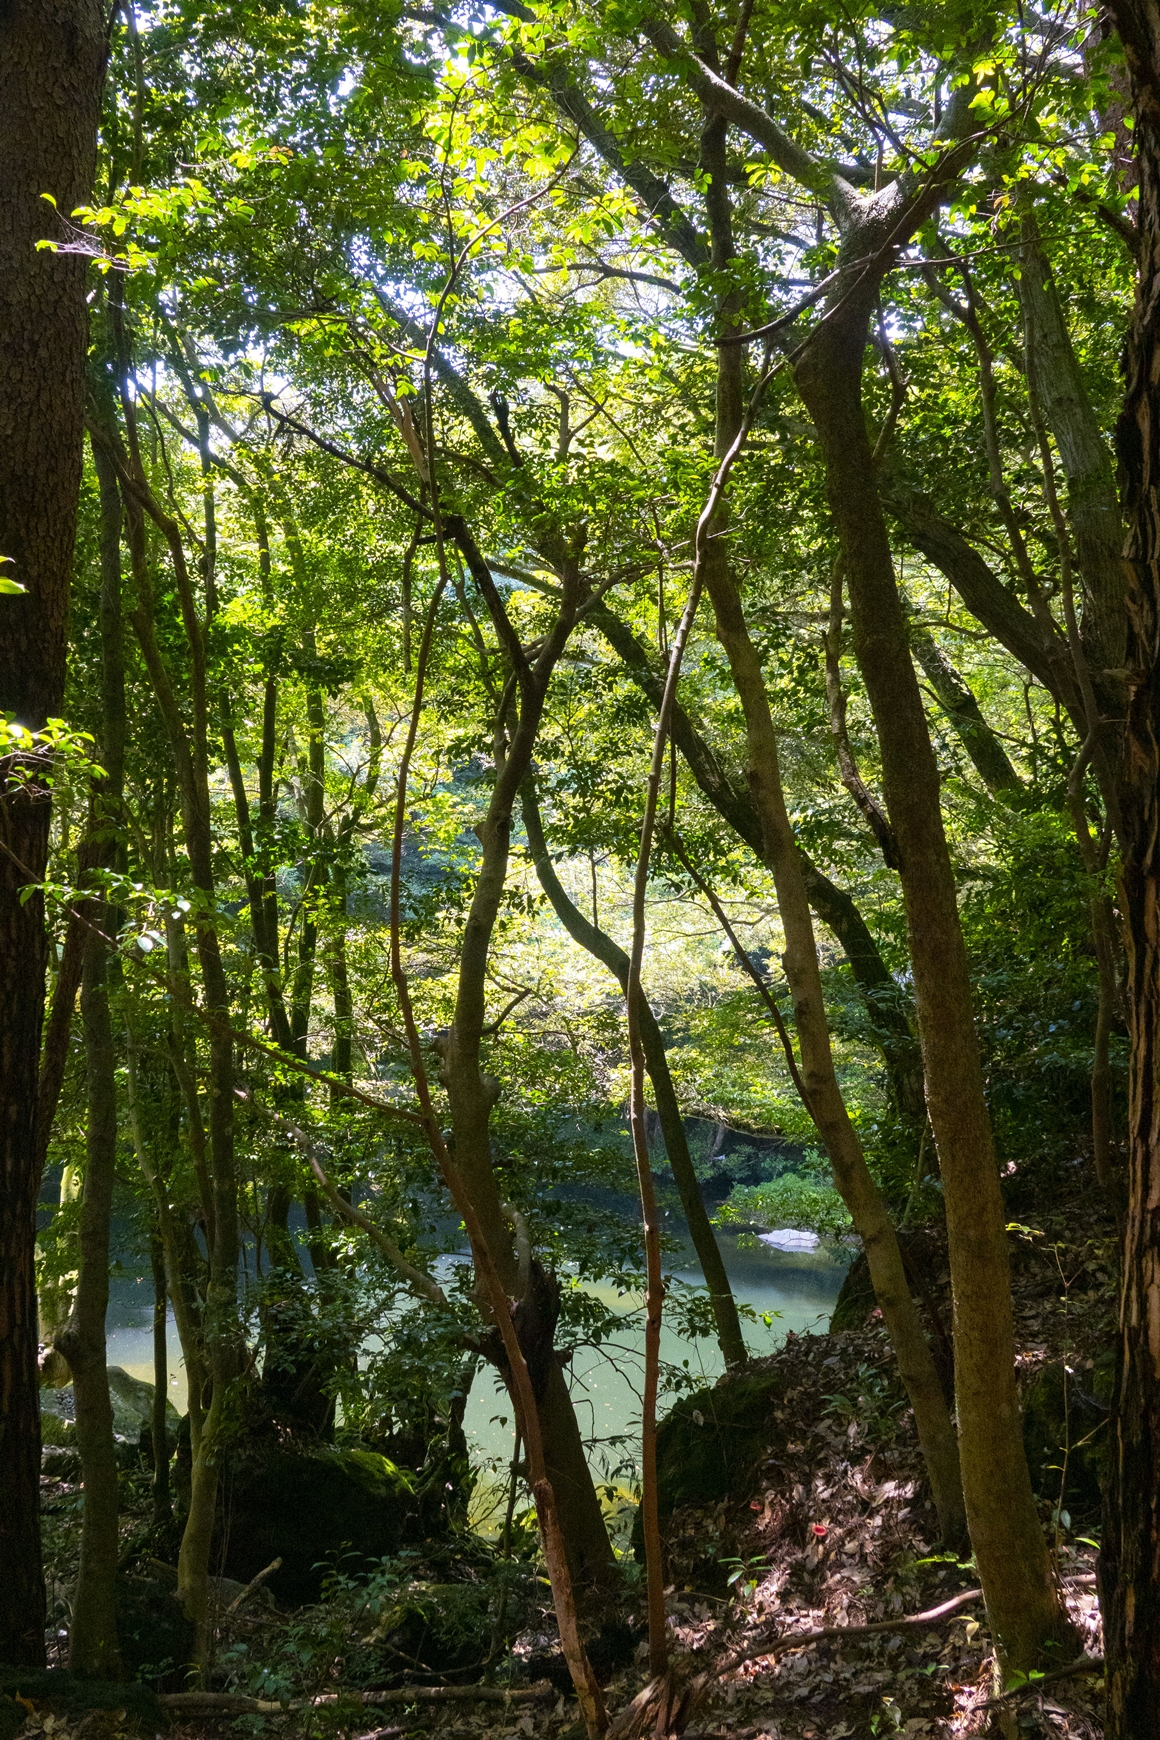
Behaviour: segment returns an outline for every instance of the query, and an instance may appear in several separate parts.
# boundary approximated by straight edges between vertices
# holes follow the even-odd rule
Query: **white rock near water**
[[[786,1228],[773,1230],[759,1234],[760,1241],[778,1250],[789,1252],[812,1251],[818,1248],[820,1241],[818,1235],[810,1231]]]

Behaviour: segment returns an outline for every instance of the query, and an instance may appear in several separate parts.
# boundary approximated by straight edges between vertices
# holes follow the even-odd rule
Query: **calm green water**
[[[746,1325],[746,1340],[754,1355],[772,1353],[788,1333],[824,1328],[843,1279],[848,1256],[837,1256],[824,1247],[814,1252],[781,1252],[762,1246],[755,1250],[738,1248],[736,1236],[721,1232],[717,1236],[738,1303],[751,1305],[759,1321]],[[593,1469],[602,1478],[633,1452],[631,1445],[617,1446],[616,1439],[632,1435],[639,1422],[643,1329],[638,1300],[618,1296],[612,1289],[593,1289],[625,1318],[623,1331],[603,1347],[578,1350],[569,1372],[582,1432],[590,1444]],[[109,1310],[108,1361],[151,1383],[153,1379],[151,1282],[146,1278],[123,1277],[113,1284]],[[484,1466],[508,1462],[512,1451],[511,1403],[489,1369],[478,1376],[469,1401],[465,1427],[476,1457]],[[662,1332],[662,1358],[678,1368],[686,1363],[698,1382],[713,1382],[723,1368],[715,1341],[684,1342],[667,1327]],[[181,1412],[185,1407],[185,1373],[173,1318],[168,1325],[169,1395]],[[694,1285],[701,1283],[699,1270],[678,1260],[669,1264],[672,1274]]]

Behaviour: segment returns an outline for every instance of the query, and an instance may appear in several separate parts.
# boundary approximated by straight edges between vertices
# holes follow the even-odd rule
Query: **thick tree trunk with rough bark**
[[[51,193],[66,214],[91,195],[104,50],[103,12],[94,0],[15,0],[0,13],[0,464],[0,554],[8,558],[2,573],[26,588],[22,596],[0,596],[0,709],[34,730],[59,711],[63,695],[67,606],[81,466],[86,324],[84,261],[35,250],[37,241],[59,235],[59,225],[42,194]],[[40,1181],[36,1137],[36,1098],[46,959],[43,908],[38,896],[21,903],[19,890],[44,875],[50,814],[47,789],[34,777],[26,787],[10,761],[0,760],[0,1096],[0,1467],[4,1468],[5,1500],[0,1513],[0,1659],[32,1664],[43,1661],[44,1592],[40,1556],[37,1319],[33,1261],[35,1204]]]
[[[1139,185],[1140,276],[1127,356],[1127,391],[1118,434],[1129,565],[1128,714],[1119,784],[1123,829],[1122,906],[1128,958],[1127,996],[1131,1044],[1129,1098],[1129,1181],[1106,1525],[1100,1569],[1107,1668],[1107,1734],[1110,1740],[1153,1740],[1160,1735],[1160,1093],[1160,693],[1160,10],[1153,0],[1112,0],[1110,8],[1124,43],[1134,99]]]
[[[1063,1609],[1036,1510],[1023,1444],[1014,1363],[1014,1339],[1005,1219],[973,1020],[969,970],[959,922],[954,878],[941,815],[938,773],[914,668],[882,510],[860,391],[875,285],[861,293],[847,292],[842,309],[821,325],[797,362],[796,382],[817,429],[826,465],[827,489],[845,563],[852,613],[854,646],[878,729],[888,814],[898,844],[931,1126],[938,1152],[946,1207],[954,1308],[956,1391],[960,1457],[968,1523],[996,1641],[1006,1668],[1026,1670],[1041,1660],[1043,1649],[1067,1636]],[[851,259],[866,255],[867,238],[851,234],[844,240]]]

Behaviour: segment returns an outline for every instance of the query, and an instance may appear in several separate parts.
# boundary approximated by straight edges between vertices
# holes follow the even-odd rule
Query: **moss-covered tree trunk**
[[[69,1319],[56,1341],[72,1369],[84,1492],[80,1561],[69,1635],[69,1667],[84,1678],[119,1678],[121,1668],[116,1620],[115,1585],[118,1556],[118,1477],[106,1359],[106,1320],[109,1292],[110,1223],[118,1144],[117,1064],[109,1002],[110,960],[104,936],[116,929],[116,913],[104,903],[92,902],[92,915],[98,927],[88,933],[84,951],[81,999],[87,1090],[86,1153],[80,1218],[77,1286]],[[103,457],[97,459],[101,514],[100,556],[101,560],[100,627],[102,720],[99,749],[104,776],[94,785],[89,829],[103,866],[117,863],[116,835],[123,799],[126,717],[120,557],[121,502],[114,472]]]
[[[1119,787],[1123,827],[1122,906],[1127,944],[1130,1042],[1128,1199],[1105,1535],[1100,1569],[1107,1668],[1107,1734],[1110,1740],[1152,1740],[1160,1734],[1160,1098],[1160,526],[1160,11],[1151,0],[1112,0],[1111,9],[1124,44],[1134,99],[1139,188],[1140,274],[1127,357],[1127,391],[1118,433],[1130,573],[1127,664],[1129,703]]]

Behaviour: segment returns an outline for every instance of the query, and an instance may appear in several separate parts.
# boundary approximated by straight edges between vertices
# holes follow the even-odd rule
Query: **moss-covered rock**
[[[657,1444],[658,1501],[663,1533],[670,1538],[669,1518],[682,1509],[701,1513],[726,1501],[750,1496],[754,1471],[770,1450],[776,1405],[784,1393],[785,1379],[774,1360],[756,1362],[737,1374],[726,1374],[715,1386],[681,1399],[659,1425]],[[683,1576],[688,1586],[719,1597],[726,1593],[725,1557],[736,1550],[730,1527],[723,1532],[702,1515],[696,1523],[696,1537],[705,1550],[683,1555]],[[638,1559],[643,1557],[642,1519],[639,1510],[633,1525],[632,1545]]]
[[[108,1368],[107,1376],[114,1417],[114,1433],[137,1441],[143,1425],[151,1425],[155,1385],[134,1377],[122,1368],[114,1366]],[[181,1417],[167,1396],[165,1405],[167,1432],[176,1436]]]
[[[42,1473],[49,1478],[66,1482],[75,1482],[81,1478],[82,1470],[80,1452],[75,1446],[75,1437],[70,1445],[45,1444],[42,1449]]]
[[[246,1583],[278,1557],[284,1562],[268,1581],[278,1603],[293,1606],[318,1599],[326,1571],[340,1564],[344,1570],[355,1570],[395,1552],[418,1531],[419,1510],[410,1479],[386,1458],[371,1451],[279,1444],[264,1439],[247,1443],[244,1452],[225,1461],[220,1488],[220,1562],[225,1573]]]
[[[75,1422],[44,1406],[41,1413],[41,1437],[42,1445],[56,1448],[67,1447],[75,1447],[76,1441]]]
[[[871,1282],[865,1252],[859,1251],[847,1272],[830,1317],[829,1332],[835,1333],[864,1327],[877,1303]]]
[[[109,1711],[128,1718],[142,1732],[153,1735],[166,1726],[166,1716],[152,1690],[144,1686],[119,1682],[101,1682],[79,1679],[62,1669],[38,1669],[0,1665],[0,1694],[14,1701],[24,1698],[36,1704],[38,1715],[45,1709],[72,1720],[92,1711]]]
[[[666,1516],[683,1505],[710,1505],[746,1490],[745,1479],[769,1446],[768,1422],[783,1383],[778,1373],[764,1364],[724,1378],[713,1387],[681,1399],[661,1423],[658,1432],[658,1493],[661,1515]]]

